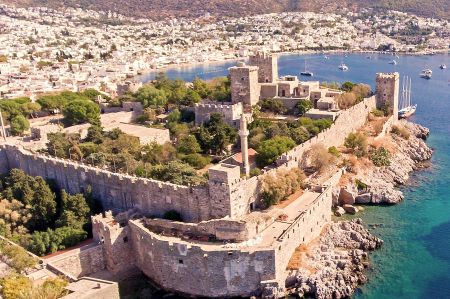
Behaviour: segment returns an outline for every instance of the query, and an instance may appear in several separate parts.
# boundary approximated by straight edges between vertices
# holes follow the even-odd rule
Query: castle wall
[[[82,193],[91,185],[95,197],[101,200],[104,210],[111,210],[117,212],[136,208],[149,215],[157,215],[162,216],[165,212],[173,209],[179,211],[185,221],[196,222],[211,219],[211,209],[207,187],[188,187],[154,180],[135,177],[123,174],[115,173],[105,170],[61,159],[35,154],[13,146],[5,146],[2,150],[7,154],[10,168],[18,168],[30,175],[42,177],[55,180],[59,188],[64,189],[71,194]]]
[[[196,245],[173,238],[160,236],[151,232],[144,227],[138,220],[129,222],[133,247],[137,265],[142,271],[156,283],[165,289],[198,296],[215,297],[250,296],[259,286],[261,281],[275,278],[275,255],[273,249],[257,249],[249,251],[225,248],[211,243],[203,245]]]
[[[196,125],[200,125],[210,120],[210,115],[213,113],[218,113],[222,115],[226,123],[234,127],[239,128],[239,121],[240,117],[243,112],[243,106],[241,102],[234,104],[205,103],[196,104],[195,109],[195,121]]]
[[[3,174],[8,172],[10,168],[9,167],[8,159],[6,153],[5,148],[4,150],[1,146],[0,149],[0,174]]]
[[[276,266],[277,264],[276,278],[279,282],[280,285],[284,286],[284,282],[286,278],[286,268],[296,248],[302,244],[307,244],[319,236],[324,226],[331,221],[332,197],[332,189],[329,185],[309,206],[301,215],[296,218],[293,222],[278,239],[278,248],[276,248]]]
[[[276,54],[272,54],[261,52],[249,57],[249,65],[256,66],[259,68],[258,77],[258,83],[270,83],[275,82],[278,78],[278,63]]]
[[[231,83],[231,93],[232,103],[235,104],[239,102],[243,103],[244,107],[250,107],[257,104],[259,100],[260,94],[260,86],[258,83],[258,67],[250,66],[238,66],[229,68],[230,77]]]
[[[314,145],[319,143],[325,146],[325,147],[338,146],[344,143],[346,137],[352,132],[357,130],[366,122],[368,115],[376,106],[376,101],[374,96],[366,99],[364,101],[340,113],[335,122],[331,127],[323,131],[314,137],[304,143],[299,145],[282,155],[280,159],[276,162],[280,165],[289,161],[292,167],[297,166],[299,161],[301,161],[302,155]]]
[[[52,266],[65,273],[69,274],[73,277],[79,278],[105,269],[105,263],[103,249],[101,245],[97,245],[84,249],[74,249],[68,252],[64,252],[63,254],[55,256],[44,260]]]

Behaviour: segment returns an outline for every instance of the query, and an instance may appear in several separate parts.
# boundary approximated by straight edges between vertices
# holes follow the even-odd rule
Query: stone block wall
[[[180,212],[185,221],[196,222],[211,219],[211,209],[207,187],[188,187],[159,181],[120,174],[70,161],[32,153],[20,148],[12,146],[6,146],[2,149],[6,154],[9,161],[9,168],[18,168],[30,175],[42,177],[55,180],[59,188],[64,189],[71,194],[82,193],[91,185],[94,197],[101,200],[104,210],[110,210],[118,212],[136,208],[149,215],[162,215],[167,211],[174,209]]]
[[[222,115],[226,123],[234,127],[239,128],[239,123],[240,117],[243,112],[243,106],[241,102],[237,102],[239,103],[232,104],[206,103],[202,103],[196,104],[195,109],[195,121],[196,125],[200,125],[210,120],[210,115],[213,113],[218,113]]]
[[[79,278],[105,269],[105,263],[103,249],[101,245],[94,245],[96,246],[91,246],[85,249],[74,249],[68,252],[49,258],[46,262],[63,273],[70,274],[72,277]]]
[[[137,266],[157,284],[168,290],[199,296],[210,297],[250,296],[259,286],[261,281],[273,279],[276,271],[275,256],[273,249],[257,249],[249,251],[234,249],[212,244],[196,245],[173,238],[160,236],[151,232],[144,227],[139,220],[130,221],[131,237]]]
[[[244,107],[250,107],[255,105],[258,103],[260,94],[260,86],[258,83],[258,67],[252,66],[239,65],[234,67],[229,68],[230,79],[231,83],[231,93],[232,103],[234,104],[239,102],[243,103]]]
[[[5,149],[0,146],[0,174],[3,174],[8,172],[10,168],[9,167],[8,159],[6,153]]]
[[[286,278],[286,269],[291,258],[295,250],[299,245],[308,243],[319,236],[324,226],[331,221],[332,195],[332,189],[331,186],[325,189],[310,205],[306,211],[302,214],[289,226],[278,240],[277,249],[275,247],[277,271],[276,278],[279,282],[283,286]]]
[[[320,143],[326,147],[337,146],[343,144],[347,135],[360,128],[366,121],[369,113],[375,108],[376,105],[375,96],[365,99],[364,101],[340,113],[335,122],[330,128],[323,131],[314,137],[302,144],[283,154],[277,162],[280,165],[289,161],[298,163],[292,163],[292,166],[297,165],[300,160],[301,162],[302,155],[314,145]]]
[[[257,66],[259,68],[258,77],[258,83],[270,83],[275,82],[278,78],[278,65],[277,56],[278,55],[264,52],[258,52],[258,53],[249,57],[249,64],[253,66]]]
[[[400,77],[399,72],[387,74],[385,73],[377,73],[376,78],[376,92],[377,108],[382,109],[387,104],[395,119],[398,120],[399,91],[400,87],[399,83]]]

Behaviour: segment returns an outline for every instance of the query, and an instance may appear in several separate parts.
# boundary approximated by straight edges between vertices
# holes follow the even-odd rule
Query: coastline
[[[366,270],[370,267],[369,253],[380,248],[384,241],[373,235],[364,225],[362,219],[340,220],[337,216],[330,225],[325,228],[318,240],[298,249],[297,259],[301,261],[301,265],[298,269],[290,270],[287,283],[289,287],[287,293],[301,297],[306,295],[321,299],[342,298],[351,297],[357,289],[368,281]],[[398,151],[393,155],[391,165],[380,170],[374,167],[366,173],[374,177],[378,184],[369,188],[366,193],[371,193],[370,198],[376,199],[367,201],[368,197],[359,195],[357,190],[354,195],[352,204],[372,205],[397,204],[403,199],[403,194],[395,186],[405,185],[411,173],[423,167],[423,163],[429,160],[433,152],[425,142],[429,134],[429,130],[421,125],[401,120],[399,124],[403,125],[412,135],[406,140],[399,136],[391,136],[398,144]],[[357,189],[353,182],[344,187],[337,186],[336,194],[343,190],[351,189]],[[335,206],[346,204],[336,197]],[[358,197],[366,199],[365,202],[358,201]],[[264,297],[271,293],[267,289]]]
[[[408,52],[404,51],[398,52],[391,52],[371,50],[303,50],[287,51],[273,52],[280,56],[299,55],[335,54],[366,54],[389,55],[416,56],[431,56],[437,54],[450,54],[450,49],[437,49],[430,53],[425,51],[415,52]],[[244,57],[229,58],[221,60],[215,60],[200,62],[185,62],[178,64],[169,64],[159,68],[151,68],[145,69],[131,78],[137,81],[142,81],[140,78],[153,74],[181,68],[193,68],[198,66],[215,65],[220,65],[224,63],[233,62],[246,61],[249,56],[242,56]]]

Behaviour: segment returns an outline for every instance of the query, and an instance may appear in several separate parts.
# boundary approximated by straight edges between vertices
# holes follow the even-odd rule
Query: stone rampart
[[[166,211],[177,210],[182,216],[185,221],[194,222],[210,219],[211,209],[207,187],[188,187],[150,179],[140,178],[124,174],[116,173],[67,160],[36,154],[14,146],[4,146],[0,152],[5,152],[9,162],[9,168],[18,168],[33,176],[41,176],[48,179],[53,179],[57,184],[59,188],[64,189],[71,194],[82,193],[87,190],[88,186],[92,187],[93,195],[101,201],[104,210],[111,210],[117,212],[136,208],[148,215],[155,215],[162,216]]]
[[[261,281],[273,279],[275,275],[275,252],[272,248],[265,249],[243,250],[228,248],[213,243],[205,244],[194,244],[174,238],[161,236],[147,230],[139,220],[129,222],[132,242],[136,258],[136,264],[142,271],[156,283],[165,289],[196,296],[215,297],[249,296],[258,289]]]
[[[72,277],[79,278],[105,269],[105,263],[104,258],[103,249],[101,245],[94,245],[87,248],[80,248],[71,250],[67,252],[63,252],[62,254],[51,257],[45,260],[50,266],[57,269],[63,273],[67,273]]]
[[[303,154],[314,145],[319,143],[325,146],[325,147],[338,146],[344,143],[346,137],[352,132],[360,128],[366,121],[369,113],[376,107],[375,96],[373,96],[339,114],[334,124],[329,128],[323,131],[316,136],[285,153],[281,157],[277,162],[279,165],[290,161],[299,162],[301,159]],[[297,164],[296,162],[291,165]]]
[[[5,149],[0,146],[0,174],[3,174],[8,172],[9,170],[9,165],[8,160]]]
[[[143,220],[145,227],[154,232],[168,236],[175,236],[181,238],[189,238],[193,237],[199,239],[208,240],[210,239],[224,241],[245,241],[253,238],[260,232],[266,228],[276,220],[273,217],[267,213],[255,212],[251,215],[248,215],[239,220],[235,220],[230,218],[215,219],[198,223],[192,223],[176,222],[159,218]]]

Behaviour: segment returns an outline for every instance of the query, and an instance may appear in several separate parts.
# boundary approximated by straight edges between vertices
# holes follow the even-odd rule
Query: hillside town
[[[40,94],[65,90],[78,91],[93,88],[114,96],[127,79],[146,72],[171,65],[190,64],[245,58],[255,50],[263,48],[272,52],[317,51],[337,50],[342,51],[393,51],[409,53],[431,53],[449,48],[450,24],[444,20],[425,18],[398,12],[375,13],[366,9],[358,13],[349,12],[340,14],[320,14],[307,12],[277,13],[237,18],[214,18],[207,15],[196,19],[172,19],[158,22],[121,16],[115,13],[87,11],[69,8],[59,11],[43,8],[15,8],[2,5],[0,9],[1,40],[0,59],[0,92],[3,98],[26,96],[33,99]]]

